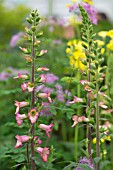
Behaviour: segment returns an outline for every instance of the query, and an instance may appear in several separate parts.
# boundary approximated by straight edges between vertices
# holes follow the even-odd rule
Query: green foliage
[[[28,14],[29,10],[28,8],[21,5],[18,6],[12,9],[10,9],[6,8],[1,2],[0,7],[0,44],[5,44],[5,43],[10,41],[12,35],[19,32],[19,31],[24,29],[24,24],[26,15]]]

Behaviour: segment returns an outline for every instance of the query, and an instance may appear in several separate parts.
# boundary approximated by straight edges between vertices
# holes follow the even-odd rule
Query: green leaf
[[[86,164],[79,164],[79,167],[83,169],[84,170],[93,170]]]
[[[63,168],[63,170],[70,170],[68,169],[72,168],[76,166],[76,163],[75,162],[71,162],[70,164]]]
[[[53,105],[50,109],[50,111],[51,111],[53,115],[57,115],[57,112],[54,106]]]
[[[95,156],[94,161],[96,164],[100,162],[101,158],[100,157],[96,157]]]
[[[68,119],[71,119],[73,114],[75,113],[73,112],[68,112],[67,110],[66,114]]]

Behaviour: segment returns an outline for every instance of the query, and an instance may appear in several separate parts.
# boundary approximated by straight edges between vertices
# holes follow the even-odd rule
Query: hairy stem
[[[32,75],[31,80],[34,85],[34,72],[35,66],[34,65],[35,51],[34,46],[35,38],[33,33],[32,47],[32,62],[31,75]],[[34,125],[35,124],[31,125],[31,133],[32,137],[31,144],[31,156],[33,159],[34,155]],[[34,89],[33,92],[31,94],[31,109],[34,107],[35,99]],[[32,158],[31,160],[32,164],[32,170],[36,170],[35,162]]]

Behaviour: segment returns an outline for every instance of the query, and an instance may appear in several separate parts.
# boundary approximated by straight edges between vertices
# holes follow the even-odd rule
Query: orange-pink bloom
[[[36,109],[37,108],[34,108],[30,110],[28,114],[28,117],[32,124],[35,124],[38,118],[39,114]]]
[[[38,147],[37,146],[36,150],[40,155],[43,161],[46,162],[48,161],[48,157],[50,153],[50,152],[49,148],[45,147],[46,148]]]
[[[53,124],[48,125],[42,124],[40,124],[39,127],[40,128],[45,131],[46,131],[46,135],[47,135],[49,139],[50,137],[49,131],[50,133],[52,130]]]
[[[77,117],[79,116],[75,115],[72,117],[72,119],[74,122],[72,126],[71,127],[77,126],[76,125],[80,122],[88,122],[90,120],[84,116]]]
[[[74,96],[74,100],[69,102],[69,104],[73,104],[77,102],[83,102],[83,99],[79,98],[76,96]]]
[[[27,116],[25,114],[21,114],[17,113],[16,116],[16,120],[19,127],[23,122],[23,118],[24,120]]]
[[[23,101],[21,102],[15,101],[15,104],[13,104],[17,107],[16,110],[15,114],[19,113],[20,108],[22,108],[29,105],[29,102]]]
[[[23,135],[22,136],[16,135],[17,142],[15,146],[15,148],[18,148],[22,146],[22,144],[28,141],[29,141],[30,137],[31,136]]]

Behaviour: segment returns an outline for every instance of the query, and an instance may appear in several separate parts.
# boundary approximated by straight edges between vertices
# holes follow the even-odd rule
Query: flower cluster
[[[73,170],[82,170],[84,169],[79,166],[81,165],[84,164],[82,165],[86,165],[92,170],[94,170],[94,166],[92,162],[91,164],[91,161],[85,157],[84,158],[80,158],[78,166]]]
[[[74,39],[76,40],[69,41],[67,44],[68,48],[67,46],[66,52],[69,56],[70,64],[73,68],[79,69],[83,71],[84,69],[85,71],[85,66],[82,61],[83,60],[86,58],[84,51],[84,49],[82,45],[82,41],[78,40]]]
[[[109,38],[109,43],[107,40],[108,43],[106,45],[106,49],[112,52],[113,52],[113,30],[108,30],[110,31],[100,31],[98,34],[99,37],[101,37],[102,41],[105,42],[105,40],[108,36]]]
[[[86,11],[88,15],[88,16],[92,23],[96,25],[97,23],[97,12],[94,6],[93,7],[93,3],[92,0],[83,0],[80,4]],[[69,8],[69,12],[73,12],[77,14],[78,15],[79,6],[77,2],[76,1],[72,3],[74,4],[68,4],[67,7]],[[78,17],[78,20],[80,20],[80,14]]]

